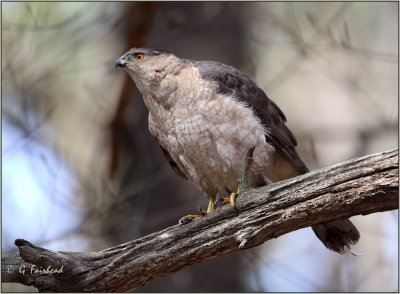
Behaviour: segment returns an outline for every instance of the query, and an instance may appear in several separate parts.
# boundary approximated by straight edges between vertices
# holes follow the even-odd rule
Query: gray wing
[[[219,93],[230,95],[234,95],[238,99],[243,102],[251,108],[264,125],[267,131],[265,135],[266,141],[273,145],[279,154],[291,164],[300,174],[307,173],[308,169],[300,158],[295,149],[297,142],[294,136],[285,124],[286,120],[285,116],[278,106],[271,100],[267,96],[262,89],[257,86],[252,80],[235,68],[224,64],[212,61],[193,61],[194,66],[197,67],[203,78],[217,83]]]

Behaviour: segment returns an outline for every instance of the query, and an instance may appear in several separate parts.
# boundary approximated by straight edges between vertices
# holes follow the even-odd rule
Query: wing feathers
[[[217,83],[218,87],[218,92],[223,94],[232,95],[253,109],[254,113],[261,121],[266,129],[266,141],[272,144],[280,155],[290,163],[300,174],[308,172],[308,169],[300,158],[295,149],[297,142],[294,136],[285,124],[286,118],[280,108],[271,100],[267,96],[262,89],[257,86],[252,80],[238,70],[230,66],[212,61],[193,61],[194,66],[196,66],[203,78]]]

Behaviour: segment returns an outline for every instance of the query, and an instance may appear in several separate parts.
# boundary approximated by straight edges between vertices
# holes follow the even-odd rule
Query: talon
[[[209,202],[209,204],[207,210],[205,210],[200,207],[198,207],[199,214],[191,214],[181,217],[178,223],[181,225],[186,224],[192,221],[197,218],[204,216],[212,212],[215,208],[215,197],[210,197]]]
[[[185,216],[184,215],[181,219],[180,217],[178,224],[183,225],[188,223],[199,217],[203,216],[202,215],[190,214]]]

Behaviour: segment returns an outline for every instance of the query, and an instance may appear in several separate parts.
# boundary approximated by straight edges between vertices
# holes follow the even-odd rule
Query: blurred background
[[[173,172],[147,127],[147,110],[134,84],[124,71],[115,69],[115,60],[131,47],[167,48],[180,57],[199,60],[215,60],[237,67],[255,80],[286,114],[289,126],[299,141],[298,151],[308,166],[315,169],[357,157],[398,147],[398,2],[343,3],[327,2],[238,3],[226,2],[159,3],[155,2],[90,3],[80,2],[2,2],[2,255],[15,251],[14,240],[21,237],[48,249],[71,251],[96,251],[137,238],[175,224],[180,217],[208,204],[206,198],[191,185]],[[354,250],[363,256],[338,255],[325,249],[309,227],[272,240],[258,247],[217,258],[183,270],[136,290],[140,292],[340,291],[398,291],[398,211],[352,217],[361,234],[361,240]],[[36,289],[13,284],[2,284],[3,291],[31,291]]]

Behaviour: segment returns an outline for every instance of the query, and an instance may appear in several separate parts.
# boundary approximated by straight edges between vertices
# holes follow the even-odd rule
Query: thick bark
[[[241,192],[237,200],[237,210],[227,205],[206,216],[186,225],[177,225],[130,242],[98,252],[85,253],[81,252],[54,252],[35,246],[24,240],[16,240],[15,244],[19,249],[19,254],[2,257],[2,282],[15,282],[36,287],[43,291],[124,291],[141,286],[186,267],[214,257],[234,251],[252,247],[292,231],[322,222],[378,212],[398,209],[398,149],[356,159],[322,169],[288,180],[255,189],[247,187],[245,179],[246,168],[243,169]],[[30,273],[33,265],[38,269],[62,270],[63,273]],[[21,268],[25,270],[25,274],[21,273]]]

